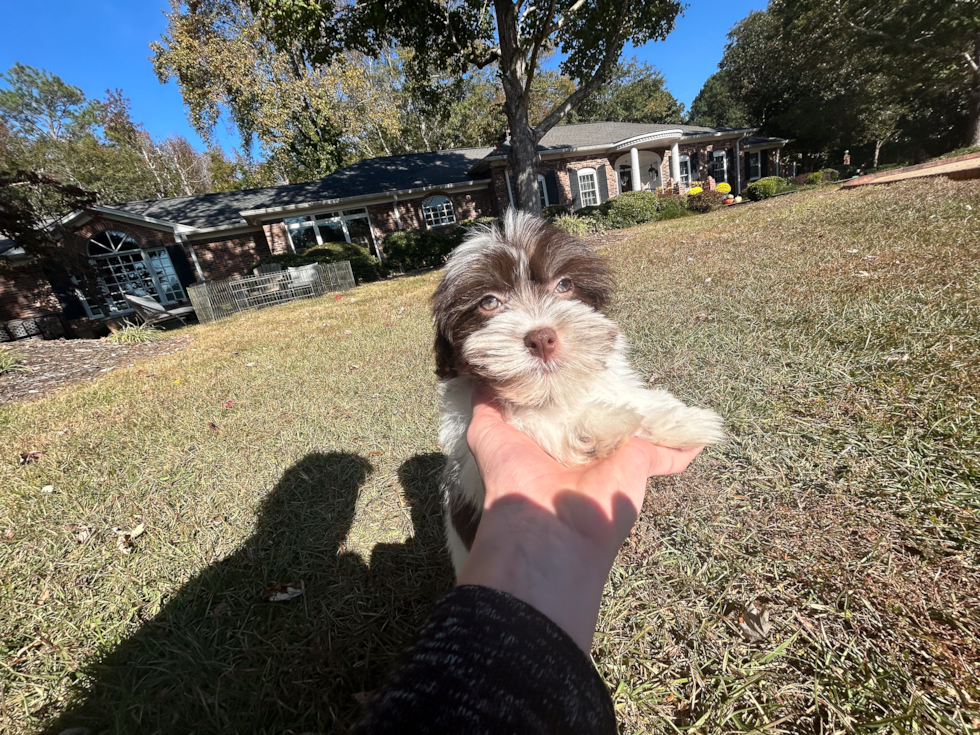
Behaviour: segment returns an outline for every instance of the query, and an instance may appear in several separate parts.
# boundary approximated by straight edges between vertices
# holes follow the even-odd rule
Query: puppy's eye
[[[479,305],[482,310],[487,311],[493,311],[500,307],[500,301],[496,297],[492,296],[487,296],[481,301]]]
[[[555,293],[566,293],[571,291],[573,285],[571,279],[567,278],[562,278],[557,284],[555,288]]]

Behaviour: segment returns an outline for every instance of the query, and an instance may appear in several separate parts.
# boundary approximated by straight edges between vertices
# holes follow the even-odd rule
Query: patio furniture
[[[176,319],[186,326],[185,317],[192,315],[195,311],[194,306],[174,308],[167,308],[155,300],[149,297],[124,294],[126,300],[147,326],[162,323]]]

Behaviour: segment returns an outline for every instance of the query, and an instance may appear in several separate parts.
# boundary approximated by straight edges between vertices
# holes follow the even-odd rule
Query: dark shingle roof
[[[155,200],[139,201],[113,205],[109,208],[147,217],[198,228],[229,227],[245,224],[241,212],[335,199],[382,194],[402,190],[462,183],[486,177],[488,174],[471,174],[470,169],[493,149],[487,147],[440,151],[370,159],[359,162],[319,180],[282,186]]]

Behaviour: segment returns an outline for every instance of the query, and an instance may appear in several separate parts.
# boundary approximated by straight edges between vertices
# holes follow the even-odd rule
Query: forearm
[[[554,514],[515,497],[502,499],[484,511],[478,532],[466,564],[457,581],[459,585],[480,585],[507,593],[529,604],[564,630],[585,653],[590,651],[609,564],[606,554],[582,542],[581,537],[571,538],[573,531],[563,524],[557,523]],[[555,549],[568,549],[557,555]]]

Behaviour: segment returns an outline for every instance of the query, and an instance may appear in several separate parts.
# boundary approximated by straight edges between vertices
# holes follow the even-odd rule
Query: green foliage
[[[831,168],[824,168],[819,172],[822,177],[822,181],[823,183],[836,181],[840,179],[840,173],[837,169]]]
[[[634,226],[657,219],[660,208],[661,198],[653,192],[647,191],[629,191],[621,194],[600,205],[600,209],[609,229],[616,229]]]
[[[386,266],[404,272],[426,268],[439,267],[444,263],[447,256],[461,243],[467,232],[474,225],[489,225],[494,223],[494,218],[480,218],[485,221],[475,221],[445,233],[428,230],[403,230],[394,232],[385,237],[382,247],[386,257]]]
[[[139,344],[152,342],[160,339],[160,330],[145,324],[136,324],[126,320],[124,323],[124,328],[112,334],[104,339],[108,342],[122,344]]]
[[[0,346],[0,374],[16,372],[26,372],[30,370],[22,361],[26,359],[24,355],[7,347]]]
[[[569,209],[566,205],[552,205],[542,209],[542,216],[546,219],[553,221],[559,217],[570,214]]]
[[[582,237],[587,235],[594,231],[594,223],[591,219],[579,216],[573,214],[563,213],[554,218],[552,221],[555,226],[576,237]]]
[[[741,99],[739,86],[728,72],[721,70],[711,75],[705,82],[702,88],[692,102],[687,122],[691,124],[712,127],[750,127],[754,122]]]
[[[787,184],[786,180],[780,177],[773,176],[760,179],[750,184],[747,188],[747,195],[750,200],[755,201],[759,201],[771,197],[780,192],[783,187]]]
[[[375,257],[370,254],[366,248],[352,243],[328,243],[321,246],[313,247],[298,253],[291,253],[269,256],[253,264],[252,268],[277,262],[285,267],[293,267],[317,263],[328,263],[350,261],[353,274],[357,282],[361,283],[379,280],[384,274],[384,269]]]
[[[667,124],[683,122],[684,107],[666,88],[666,82],[662,72],[646,62],[640,63],[635,57],[628,62],[617,64],[610,73],[609,78],[592,97],[583,102],[580,107],[568,115],[568,123],[600,121]]]
[[[823,183],[823,173],[818,171],[808,174],[805,181],[806,185],[818,185]]]

